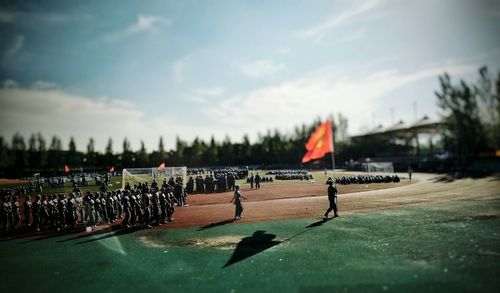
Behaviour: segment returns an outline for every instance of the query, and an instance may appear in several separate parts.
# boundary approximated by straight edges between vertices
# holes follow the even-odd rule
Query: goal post
[[[394,169],[393,164],[392,162],[365,162],[367,163],[362,163],[362,169],[364,172],[371,173],[394,173]]]
[[[168,181],[170,177],[174,178],[181,177],[184,185],[186,184],[187,174],[187,167],[183,166],[184,167],[168,167],[160,168],[156,167],[146,168],[127,168],[122,170],[122,188],[123,190],[128,182],[132,187],[140,183],[145,183],[147,182],[149,186],[155,179],[160,186],[164,179]]]

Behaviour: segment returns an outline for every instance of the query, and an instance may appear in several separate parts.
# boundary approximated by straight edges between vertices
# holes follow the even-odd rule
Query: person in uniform
[[[26,227],[26,228],[30,227],[30,221],[32,209],[32,204],[30,196],[26,196],[23,205],[23,209],[24,223]]]
[[[254,176],[252,172],[250,178],[250,180],[249,178],[251,188],[253,189],[254,181]]]
[[[122,197],[122,204],[124,216],[124,218],[121,224],[123,227],[128,228],[130,227],[131,211],[130,206],[130,202],[129,191],[127,190],[125,190]]]
[[[90,227],[93,231],[96,227],[96,221],[97,223],[96,216],[97,218],[96,209],[96,205],[94,199],[94,195],[88,192],[84,202],[85,208],[85,213],[86,217],[88,220],[86,223],[86,227]]]
[[[172,222],[173,220],[173,216],[175,211],[175,207],[178,203],[173,193],[173,189],[172,187],[168,187],[167,192],[168,190],[167,194],[166,199],[167,197],[167,221]]]
[[[42,204],[41,197],[40,195],[36,195],[35,200],[32,206],[33,222],[32,226],[34,230],[39,231],[40,231],[41,218],[42,210]]]
[[[246,200],[247,198],[241,195],[241,194],[239,191],[239,185],[236,185],[234,195],[231,201],[235,206],[235,220],[239,220],[242,219],[243,205],[242,207],[241,198],[242,198]]]
[[[160,223],[164,224],[166,223],[167,215],[167,198],[165,194],[166,190],[166,188],[162,188],[160,192],[159,191],[159,196],[160,216]]]
[[[58,215],[57,220],[57,229],[58,231],[63,230],[66,226],[66,216],[67,212],[66,201],[63,193],[59,195],[59,199],[57,202],[57,211]]]
[[[142,195],[142,204],[143,214],[142,223],[144,228],[153,228],[150,224],[151,216],[151,199],[152,197],[150,193],[149,194],[149,189],[146,187],[143,194]]]
[[[260,189],[260,186],[261,178],[258,172],[257,171],[255,178],[255,185],[256,189]]]
[[[20,221],[20,205],[17,196],[13,196],[12,203],[12,220],[11,230],[14,230],[17,225]]]
[[[327,180],[328,188],[328,197],[330,205],[325,214],[325,218],[328,218],[328,215],[333,209],[334,213],[334,217],[338,217],[337,204],[337,190],[335,186],[334,187],[334,182],[332,178],[331,177]]]
[[[42,202],[41,200],[40,219],[40,228],[44,230],[46,230],[45,229],[51,220],[52,211],[50,209],[49,204],[47,198],[47,196],[44,196]]]
[[[2,208],[3,225],[3,229],[6,231],[7,231],[11,228],[12,222],[12,208],[11,197],[9,196],[5,197],[5,198],[1,208]]]
[[[70,193],[70,197],[66,203],[66,209],[67,215],[66,219],[67,221],[67,225],[72,229],[76,226],[77,218],[77,205],[74,193]]]
[[[151,204],[152,214],[152,218],[154,219],[155,223],[155,225],[159,226],[163,224],[161,223],[160,218],[160,212],[159,193],[160,193],[156,188],[152,190]]]

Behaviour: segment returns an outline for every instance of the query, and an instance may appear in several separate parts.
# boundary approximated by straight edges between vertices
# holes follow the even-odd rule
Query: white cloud
[[[11,45],[7,51],[5,53],[6,57],[9,57],[13,56],[17,53],[22,49],[24,44],[25,38],[23,35],[17,35],[14,39]]]
[[[171,74],[172,78],[176,83],[180,83],[184,81],[184,77],[186,68],[189,61],[190,61],[191,57],[188,55],[176,61],[172,64],[171,70]]]
[[[148,15],[138,15],[136,21],[132,24],[121,30],[104,36],[103,40],[107,42],[115,42],[136,34],[146,33],[155,34],[159,32],[162,27],[167,27],[171,25],[172,21],[171,19],[156,16]]]
[[[226,90],[224,87],[220,86],[212,86],[214,87],[203,88],[199,88],[195,90],[194,89],[193,95],[187,97],[187,100],[188,99],[193,102],[198,104],[203,105],[209,104],[209,99],[211,98],[218,97],[222,96],[225,92]]]
[[[277,53],[282,55],[286,55],[290,54],[291,50],[290,48],[283,48],[281,49],[280,49],[276,51]]]
[[[285,64],[281,63],[276,63],[271,60],[259,60],[252,63],[241,66],[242,73],[250,77],[254,78],[258,78],[272,76],[281,71],[285,68]]]
[[[347,43],[361,39],[365,37],[365,33],[366,33],[365,29],[361,29],[349,35],[343,37],[339,39],[338,43]]]
[[[35,81],[32,86],[33,89],[55,89],[59,86],[56,83],[48,81],[38,80],[39,81]]]
[[[299,37],[306,39],[312,39],[315,41],[319,41],[329,32],[341,24],[354,18],[375,8],[379,4],[379,0],[370,0],[359,3],[359,1],[354,2],[350,8],[335,16],[317,25],[307,29],[299,33]]]
[[[95,139],[97,149],[103,151],[109,137],[114,141],[113,147],[115,151],[121,151],[123,139],[127,136],[134,149],[139,149],[141,139],[144,141],[149,150],[156,149],[160,135],[166,137],[165,145],[172,149],[176,135],[180,135],[182,139],[192,139],[197,135],[209,140],[212,133],[222,137],[222,133],[207,126],[192,126],[169,116],[150,117],[141,111],[136,105],[124,100],[104,98],[91,98],[74,94],[58,89],[19,88],[13,80],[3,81],[3,87],[0,91],[0,135],[8,138],[18,131],[26,137],[32,133],[41,132],[48,141],[52,135],[56,135],[62,138],[66,148],[69,137],[74,136],[79,150],[84,150],[90,136]]]
[[[286,82],[253,90],[212,105],[203,109],[205,115],[220,123],[229,125],[241,133],[248,133],[254,136],[256,131],[274,128],[289,130],[300,123],[309,123],[319,115],[324,118],[331,113],[341,112],[349,118],[350,132],[358,132],[362,125],[371,121],[370,115],[380,104],[380,99],[396,89],[417,81],[427,78],[436,78],[445,71],[455,74],[460,74],[477,70],[477,65],[461,64],[439,64],[412,72],[402,73],[395,70],[385,70],[363,75],[359,73],[347,73],[343,68],[327,69],[301,79]]]
[[[18,83],[16,81],[9,79],[2,81],[2,88],[5,89],[11,89],[16,88],[18,87]]]
[[[204,96],[208,96],[213,97],[220,96],[225,92],[225,88],[221,86],[213,86],[215,87],[203,88],[202,88],[195,90],[195,94],[197,95]]]

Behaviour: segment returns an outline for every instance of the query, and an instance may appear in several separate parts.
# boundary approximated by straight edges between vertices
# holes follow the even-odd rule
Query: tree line
[[[292,133],[283,133],[278,130],[271,131],[258,135],[257,142],[251,143],[248,136],[244,136],[242,142],[233,142],[226,136],[221,142],[212,138],[208,141],[196,138],[190,143],[176,136],[175,149],[165,150],[163,137],[159,138],[158,148],[148,152],[143,141],[139,150],[132,150],[128,138],[123,139],[121,153],[114,152],[114,141],[110,137],[103,152],[96,151],[94,138],[90,138],[84,151],[77,150],[74,138],[70,138],[68,146],[64,149],[60,137],[54,136],[49,141],[40,133],[32,134],[26,139],[19,133],[14,134],[10,142],[0,136],[0,177],[21,177],[39,173],[45,176],[63,174],[65,165],[69,166],[72,172],[105,172],[114,166],[117,170],[125,168],[153,167],[164,163],[168,166],[204,167],[211,166],[253,166],[293,168],[303,167],[300,163],[305,151],[304,144],[322,120],[318,117],[315,121],[295,127]],[[458,85],[452,83],[450,76],[446,73],[439,77],[440,89],[435,92],[445,127],[442,131],[442,146],[452,154],[454,169],[465,170],[480,153],[500,151],[500,71],[495,79],[485,66],[479,69],[479,78],[476,84],[468,84],[462,80]],[[400,153],[411,154],[407,146],[398,145],[376,138],[365,140],[350,141],[347,136],[347,120],[342,114],[329,117],[333,124],[335,143],[335,158],[338,166],[351,159],[357,160],[369,157],[373,158],[385,153],[395,154]],[[323,159],[312,163],[319,167],[331,167],[331,156],[327,155]]]
[[[217,141],[213,136],[208,142],[196,137],[191,143],[176,137],[175,148],[171,150],[166,150],[163,137],[159,137],[158,147],[154,150],[148,152],[142,140],[138,151],[131,150],[130,142],[126,137],[122,143],[122,153],[114,152],[114,141],[109,137],[104,152],[100,152],[95,149],[95,140],[90,138],[84,151],[77,150],[74,138],[70,138],[68,146],[64,148],[61,139],[57,136],[53,136],[49,141],[40,133],[31,134],[27,140],[19,133],[14,134],[10,143],[0,136],[0,177],[16,177],[29,176],[35,173],[40,173],[46,176],[63,174],[65,165],[70,167],[71,172],[104,172],[112,167],[118,170],[122,168],[130,168],[153,167],[164,163],[168,166],[187,166],[192,167],[225,166],[279,165],[285,167],[300,167],[300,163],[305,151],[304,145],[321,120],[317,118],[314,122],[295,127],[291,134],[282,133],[278,130],[270,131],[259,135],[256,143],[251,143],[248,135],[244,135],[242,142],[234,142],[227,136],[221,141]],[[339,113],[335,118],[331,117],[336,135],[340,137],[346,136],[347,119]]]

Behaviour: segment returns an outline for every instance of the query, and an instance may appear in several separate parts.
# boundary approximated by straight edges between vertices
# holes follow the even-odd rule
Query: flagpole
[[[335,165],[334,148],[334,140],[333,125],[333,118],[331,122],[330,132],[332,148],[332,155],[331,153],[332,159],[332,164],[333,178],[335,181]]]

